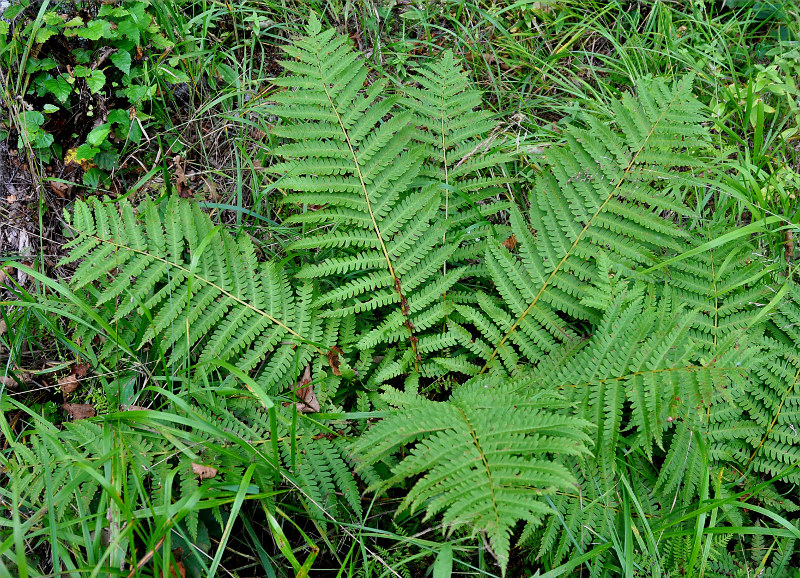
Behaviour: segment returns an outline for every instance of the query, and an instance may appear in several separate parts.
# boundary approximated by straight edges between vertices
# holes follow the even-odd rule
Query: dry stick
[[[414,334],[414,327],[410,320],[410,311],[407,300],[403,293],[399,277],[397,276],[374,214],[366,185],[357,156],[347,131],[329,92],[327,85],[323,80],[322,84],[327,98],[344,136],[351,154],[372,224],[386,261],[390,275],[393,281],[394,288],[400,299],[401,312],[406,320],[404,324],[410,335],[410,342],[414,356],[415,371],[418,371],[420,356],[417,347],[418,338]],[[324,80],[324,74],[318,58],[317,65],[320,77]]]
[[[617,194],[624,181],[624,177],[632,170],[639,156],[644,149],[645,144],[651,137],[654,131],[672,105],[677,96],[676,92],[672,101],[665,106],[662,115],[653,125],[643,143],[630,161],[623,174],[605,200],[587,222],[565,254],[547,278],[530,304],[506,333],[492,352],[489,358],[481,370],[481,374],[485,373],[489,366],[505,343],[523,320],[534,308],[552,280],[566,262],[598,216],[602,213],[607,205]]]
[[[135,567],[132,567],[128,575],[127,574],[127,578],[133,578],[136,573],[153,557],[155,552],[159,549],[165,540],[167,534],[165,534],[152,549],[148,551],[138,563]]]
[[[7,166],[8,152],[7,143],[4,141],[0,143],[0,183],[4,184],[5,188],[5,192],[9,195],[16,195],[16,189],[8,175]]]

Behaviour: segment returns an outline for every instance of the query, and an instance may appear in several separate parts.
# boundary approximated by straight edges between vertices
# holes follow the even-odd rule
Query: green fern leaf
[[[415,509],[424,505],[428,517],[442,511],[444,524],[453,527],[464,525],[486,533],[503,569],[508,562],[511,529],[518,520],[537,520],[551,511],[541,497],[570,487],[576,482],[569,470],[551,457],[587,454],[588,437],[583,431],[590,425],[583,420],[554,414],[546,409],[554,402],[552,394],[526,397],[520,383],[502,381],[489,377],[481,377],[464,384],[447,402],[437,403],[418,398],[407,405],[400,414],[385,419],[362,436],[353,446],[363,468],[412,443],[417,444],[392,471],[392,476],[378,484],[382,489],[423,473],[404,500],[401,508]]]
[[[258,380],[271,392],[293,383],[315,349],[307,347],[323,322],[311,320],[310,300],[314,290],[309,286],[299,286],[295,295],[284,271],[272,263],[258,264],[253,245],[247,238],[237,240],[214,225],[196,204],[174,197],[159,206],[149,201],[138,209],[139,222],[132,207],[124,201],[115,209],[95,198],[87,203],[77,202],[80,221],[79,239],[92,238],[95,242],[87,252],[78,248],[62,262],[83,259],[73,275],[73,287],[80,288],[93,284],[100,291],[97,303],[119,303],[118,309],[100,308],[113,323],[134,312],[142,317],[146,311],[152,321],[139,346],[156,339],[172,364],[182,363],[186,358],[199,360],[199,372],[210,372],[217,360],[234,362],[245,372],[267,360]]]
[[[657,81],[639,82],[637,89],[638,101],[627,95],[612,105],[619,132],[614,132],[593,116],[585,119],[586,128],[574,126],[567,129],[565,146],[552,148],[545,154],[546,170],[537,178],[530,202],[529,220],[535,232],[535,239],[522,215],[512,210],[512,230],[519,244],[519,255],[512,255],[497,239],[487,252],[486,259],[496,285],[510,307],[514,320],[503,332],[486,362],[487,369],[514,334],[525,333],[527,321],[529,347],[533,347],[534,324],[562,343],[572,338],[564,317],[597,322],[596,312],[579,304],[582,284],[597,275],[590,259],[602,251],[607,253],[617,272],[624,273],[654,265],[665,252],[680,252],[687,248],[687,233],[673,222],[660,216],[662,212],[679,209],[679,214],[690,215],[688,208],[680,207],[660,184],[667,171],[677,171],[704,164],[694,152],[707,147],[701,105],[691,97],[691,80],[685,80],[671,87]],[[691,186],[691,178],[678,177],[678,183],[671,186]]]

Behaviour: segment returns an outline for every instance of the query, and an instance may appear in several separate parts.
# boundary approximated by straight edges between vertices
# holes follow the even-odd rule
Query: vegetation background
[[[189,0],[0,1],[0,407],[0,576],[794,576],[800,566],[797,488],[800,314],[795,255],[800,177],[800,5],[791,1],[335,1],[225,2]]]

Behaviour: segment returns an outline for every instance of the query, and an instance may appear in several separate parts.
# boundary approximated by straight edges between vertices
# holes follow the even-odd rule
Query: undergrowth
[[[384,59],[376,24],[367,13],[331,18],[362,33],[345,35],[311,12],[288,38],[268,93],[255,94],[250,79],[217,62],[212,75],[186,60],[179,82],[193,78],[195,95],[226,83],[214,113],[237,129],[235,189],[229,198],[195,198],[184,170],[173,180],[161,160],[124,196],[107,182],[109,194],[78,197],[65,213],[63,253],[54,270],[70,272],[68,283],[18,261],[12,267],[36,282],[35,290],[5,277],[16,299],[4,301],[2,343],[8,350],[0,495],[0,572],[10,575],[264,575],[409,576],[432,575],[787,576],[797,567],[798,407],[800,295],[794,266],[797,106],[794,7],[647,4],[624,12],[615,6],[562,4],[459,9],[445,1],[434,19],[428,7],[409,7],[400,23],[377,11],[389,34],[412,24],[417,47]],[[95,23],[148,10],[143,30],[188,55],[206,40],[178,32],[215,17],[136,2],[90,15]],[[16,395],[48,371],[25,375],[22,345],[49,335],[65,362],[54,370],[69,422],[39,400]],[[240,21],[230,24],[238,53],[254,56],[268,18],[254,9],[244,39]],[[63,154],[37,133],[18,141],[42,161]],[[60,82],[39,66],[27,71],[43,99]],[[717,43],[723,38],[770,43],[759,56]],[[137,49],[111,28],[95,40],[115,46],[118,55]],[[69,36],[43,3],[37,17],[51,36]],[[540,27],[562,31],[558,46],[531,48]],[[497,34],[483,52],[470,39],[488,20]],[[430,39],[442,22],[460,32],[445,48]],[[112,153],[116,124],[105,122],[107,130],[93,157]],[[65,107],[80,105],[65,90],[51,93]],[[163,187],[144,185],[160,173]]]

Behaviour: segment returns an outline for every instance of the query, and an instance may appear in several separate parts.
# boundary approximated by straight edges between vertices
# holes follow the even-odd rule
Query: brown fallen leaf
[[[0,320],[0,335],[3,335],[7,330],[7,326],[5,320]]]
[[[90,366],[87,364],[76,363],[72,367],[70,374],[58,380],[58,384],[65,395],[73,392],[79,387],[79,379],[85,377]]]
[[[192,463],[192,469],[193,473],[197,475],[201,480],[213,478],[217,475],[218,471],[217,469],[210,466],[201,465],[201,464]]]
[[[85,377],[90,366],[89,364],[84,364],[78,363],[73,365],[72,369],[72,373],[79,379]]]
[[[304,375],[299,384],[299,386],[295,393],[303,401],[296,404],[298,411],[302,413],[316,413],[321,411],[321,407],[313,390],[311,372],[311,368],[308,364],[305,369]]]
[[[186,578],[186,570],[184,564],[182,560],[183,556],[183,552],[182,548],[174,548],[172,552],[175,563],[175,565],[171,567],[171,576],[174,578]],[[177,573],[175,572],[177,567]]]
[[[327,355],[330,366],[334,375],[341,376],[339,355],[343,354],[342,349],[337,346],[333,346],[329,351]]]
[[[131,405],[121,405],[120,408],[121,411],[149,411],[149,408],[141,407],[143,406]]]
[[[513,234],[503,241],[502,246],[506,248],[507,250],[512,251],[515,249],[518,243],[517,237]]]
[[[69,184],[64,182],[56,181],[50,181],[49,184],[50,187],[55,194],[61,198],[66,198],[70,192],[73,187]]]
[[[96,416],[96,412],[93,406],[89,404],[78,404],[66,403],[61,406],[73,420],[87,419]]]
[[[5,284],[10,276],[14,274],[14,267],[8,266],[4,268],[0,268],[0,285]]]
[[[176,191],[181,198],[191,198],[191,191],[186,181],[185,171],[184,171],[182,159],[180,155],[176,155],[173,159],[173,165],[175,172],[175,183],[174,187]]]
[[[0,386],[9,387],[7,388],[15,389],[18,387],[18,383],[13,377],[9,376],[0,376]]]
[[[217,184],[212,180],[208,180],[202,177],[199,177],[203,180],[205,193],[205,197],[209,200],[214,202],[218,202],[220,198],[217,188]]]
[[[6,197],[6,201],[9,203],[13,203],[17,201],[17,196],[15,195],[9,195]]]
[[[79,383],[74,374],[70,373],[68,376],[58,379],[58,385],[61,389],[62,393],[67,394],[73,393],[78,387]]]

